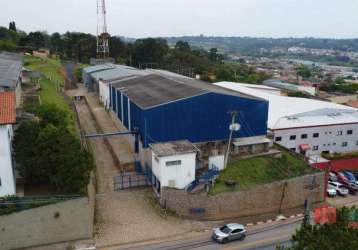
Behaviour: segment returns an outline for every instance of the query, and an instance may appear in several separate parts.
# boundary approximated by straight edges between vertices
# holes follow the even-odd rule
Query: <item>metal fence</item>
[[[118,191],[120,190],[138,187],[143,187],[152,185],[147,176],[148,175],[143,174],[139,174],[134,172],[129,172],[131,173],[124,173],[113,177],[114,187],[114,191]]]

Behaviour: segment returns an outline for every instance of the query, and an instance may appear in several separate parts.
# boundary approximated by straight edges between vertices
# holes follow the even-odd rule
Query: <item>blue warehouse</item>
[[[154,73],[149,73],[144,76],[139,76],[111,82],[108,86],[111,109],[127,130],[132,131],[136,129],[139,131],[141,150],[147,149],[150,144],[184,140],[188,140],[199,148],[204,158],[210,156],[213,150],[217,150],[217,154],[223,154],[227,145],[231,120],[230,111],[239,111],[235,122],[241,124],[241,129],[233,134],[233,152],[240,153],[252,153],[254,145],[256,151],[262,151],[268,149],[268,142],[266,138],[268,113],[268,102],[262,99],[232,91],[201,81],[184,77]]]

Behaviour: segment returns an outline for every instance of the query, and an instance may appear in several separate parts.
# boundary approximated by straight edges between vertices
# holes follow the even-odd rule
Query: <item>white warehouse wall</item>
[[[289,149],[295,148],[295,150],[298,154],[300,152],[299,145],[304,144],[309,144],[312,148],[306,152],[306,156],[314,155],[318,155],[325,151],[329,151],[330,153],[339,152],[343,152],[358,151],[358,124],[341,124],[343,125],[322,126],[302,128],[295,128],[279,130],[274,130],[274,141],[279,144]],[[301,134],[307,134],[307,139],[301,139]],[[296,135],[296,140],[290,140],[290,135]],[[315,133],[319,133],[319,137],[314,139],[313,135]],[[348,129],[353,131],[352,135],[347,134]],[[275,139],[280,136],[282,139],[280,142]],[[318,146],[318,150],[313,149],[314,146]],[[346,142],[348,146],[342,146]],[[341,136],[339,131],[343,131]]]
[[[196,153],[184,154],[176,155],[172,156],[158,157],[156,158],[155,154],[152,151],[152,169],[153,173],[156,177],[161,183],[161,187],[170,187],[170,181],[175,181],[175,185],[174,188],[183,189],[189,184],[195,180],[196,155]],[[177,161],[180,160],[182,165],[166,166],[166,162],[171,161]]]
[[[0,177],[1,181],[0,190],[0,197],[10,195],[16,195],[15,184],[14,173],[12,164],[11,149],[12,127],[11,125],[0,125]]]
[[[109,109],[110,101],[110,96],[108,84],[103,82],[104,81],[99,81],[99,98],[101,102],[102,102],[106,109]]]

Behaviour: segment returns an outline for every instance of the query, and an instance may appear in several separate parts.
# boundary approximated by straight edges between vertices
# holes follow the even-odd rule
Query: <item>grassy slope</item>
[[[31,56],[27,56],[25,59],[26,67],[32,70],[38,71],[48,77],[51,77],[51,81],[44,78],[40,79],[41,90],[40,95],[42,103],[47,104],[54,104],[69,113],[70,120],[69,127],[70,131],[75,132],[74,121],[73,117],[74,117],[73,111],[60,93],[58,93],[56,88],[57,84],[64,82],[64,78],[60,72],[61,65],[60,61],[52,59],[43,59]]]
[[[225,183],[225,180],[236,180],[239,184],[237,189],[249,188],[259,184],[262,184],[294,177],[314,172],[315,171],[302,160],[295,157],[287,152],[283,152],[283,155],[281,159],[277,159],[272,157],[258,157],[230,162],[225,170],[221,172],[219,177],[214,187],[211,192],[213,194],[232,191]]]

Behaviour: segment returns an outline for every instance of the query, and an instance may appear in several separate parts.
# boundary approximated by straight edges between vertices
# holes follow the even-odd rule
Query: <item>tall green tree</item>
[[[79,140],[67,128],[67,120],[62,111],[56,107],[44,105],[44,107],[38,108],[37,112],[39,119],[22,123],[15,132],[13,146],[15,159],[18,164],[17,167],[21,175],[30,183],[44,183],[53,185],[59,193],[71,194],[84,193],[89,180],[90,172],[93,166],[93,160],[91,155],[81,147]]]
[[[321,225],[309,225],[303,226],[293,235],[292,240],[293,246],[285,248],[283,247],[278,247],[278,249],[283,250],[350,250],[354,250],[358,249],[358,228],[351,228],[348,226],[350,213],[356,211],[355,208],[343,208],[341,209],[337,209],[337,223]]]

